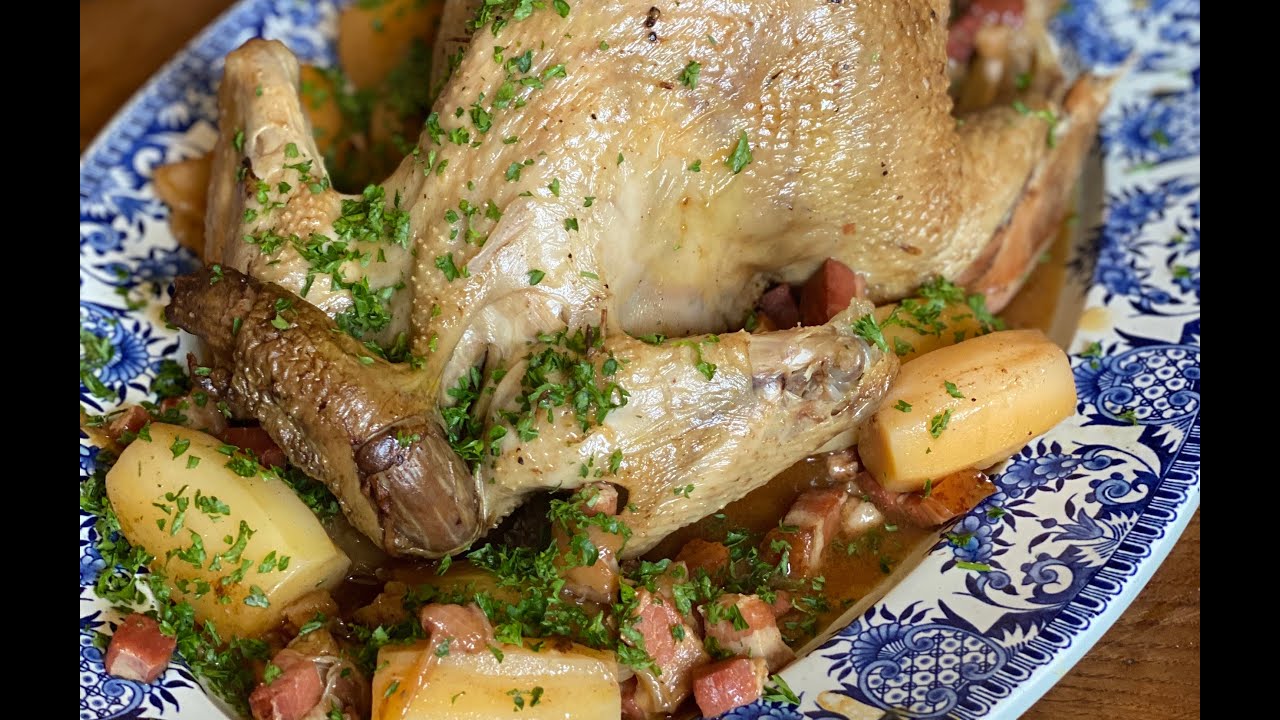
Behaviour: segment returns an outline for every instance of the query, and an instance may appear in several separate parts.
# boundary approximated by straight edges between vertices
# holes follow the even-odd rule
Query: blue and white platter
[[[1100,638],[1154,573],[1200,504],[1200,2],[1196,0],[1071,0],[1051,24],[1066,55],[1081,67],[1126,67],[1100,126],[1101,157],[1085,178],[1064,291],[1076,299],[1066,332],[1078,393],[1077,414],[1021,451],[994,480],[1000,490],[959,522],[951,537],[965,539],[961,547],[944,538],[892,590],[782,673],[801,700],[801,706],[759,703],[730,712],[729,719],[878,718],[886,708],[910,718],[1014,718],[1028,708]],[[245,0],[223,15],[143,87],[80,159],[80,327],[110,342],[114,353],[96,375],[116,396],[107,404],[80,387],[80,404],[94,412],[143,399],[158,363],[178,350],[178,336],[160,319],[170,277],[194,269],[198,258],[178,246],[168,228],[168,210],[155,194],[151,177],[156,166],[202,154],[215,142],[215,91],[225,54],[255,35],[281,40],[308,62],[332,63],[337,9],[331,1]],[[150,686],[108,677],[92,637],[121,617],[92,592],[103,563],[94,548],[94,517],[80,512],[80,718],[220,719],[226,716],[179,663]],[[93,470],[96,452],[81,434],[81,480]]]

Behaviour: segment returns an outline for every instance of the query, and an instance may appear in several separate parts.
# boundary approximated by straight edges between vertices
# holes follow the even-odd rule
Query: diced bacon
[[[943,477],[927,485],[927,492],[899,493],[887,490],[866,473],[859,476],[858,484],[861,489],[881,511],[890,517],[924,528],[936,527],[959,515],[967,512],[997,490],[982,471],[964,470]]]
[[[829,453],[826,457],[827,474],[830,479],[837,483],[849,482],[855,479],[860,469],[860,461],[854,449],[846,449]]]
[[[337,604],[327,590],[315,590],[303,595],[283,609],[284,617],[289,628],[295,633],[306,624],[311,622],[320,616],[331,619],[337,615],[338,608]]]
[[[438,604],[434,603],[422,607],[419,612],[419,619],[423,627],[428,633],[434,647],[438,647],[447,640],[449,651],[474,652],[487,649],[494,641],[493,629],[483,611],[475,605]]]
[[[320,669],[310,657],[290,649],[283,649],[270,662],[282,672],[269,683],[263,682],[250,694],[249,701],[251,711],[255,720],[300,720],[319,704],[324,694],[324,683]]]
[[[619,495],[616,487],[608,483],[595,483],[586,487],[581,491],[586,499],[582,504],[582,511],[586,516],[604,515],[613,516],[618,513],[618,503]]]
[[[352,618],[358,623],[372,627],[376,627],[380,625],[391,626],[408,619],[408,614],[404,608],[404,599],[409,590],[409,586],[404,582],[397,580],[391,580],[385,584],[382,591],[368,604],[355,610]]]
[[[799,496],[783,520],[783,525],[793,525],[799,527],[815,527],[820,529],[825,539],[829,539],[838,527],[840,511],[849,497],[844,487],[836,487],[805,491]]]
[[[677,640],[675,636],[680,631],[672,629],[684,625],[684,621],[672,604],[650,593],[647,589],[641,588],[638,592],[638,599],[635,615],[638,619],[633,626],[643,639],[643,647],[664,672],[678,659],[681,644],[690,640],[687,636],[682,640]]]
[[[330,657],[337,657],[342,655],[341,650],[332,634],[329,630],[323,628],[310,631],[304,635],[300,635],[294,638],[288,643],[287,648],[299,653],[313,658]]]
[[[151,683],[161,675],[167,667],[176,645],[176,639],[163,634],[155,620],[145,615],[135,613],[126,617],[116,630],[110,641],[104,661],[106,672],[113,676],[143,683]]]
[[[685,622],[695,629],[700,637],[702,636],[702,619],[693,606],[693,598],[685,596],[685,601],[689,604],[682,610],[681,603],[677,601],[676,585],[686,586],[694,576],[683,561],[675,561],[665,571],[654,578],[653,584],[660,599],[681,614]]]
[[[805,577],[816,570],[819,554],[814,552],[818,545],[818,532],[813,528],[800,528],[789,526],[783,528],[775,527],[766,533],[760,545],[760,553],[763,560],[773,565],[786,564],[780,571],[791,577]]]
[[[700,570],[705,571],[708,576],[714,579],[722,575],[728,568],[730,561],[730,555],[729,550],[724,544],[695,538],[689,542],[683,547],[675,558],[676,562],[683,562],[693,577]]]
[[[639,708],[646,713],[670,713],[689,695],[691,688],[691,669],[706,663],[709,659],[697,630],[683,619],[672,604],[642,588],[637,590],[637,603],[633,617],[637,618],[631,629],[640,639],[638,644],[630,632],[623,630],[623,641],[632,646],[642,645],[660,672],[656,674],[648,669],[637,671],[638,684],[635,700]]]
[[[611,604],[616,600],[619,589],[620,575],[617,555],[625,541],[621,535],[609,532],[596,525],[589,525],[585,531],[580,531],[598,552],[595,562],[589,565],[582,565],[583,559],[573,547],[571,539],[565,531],[557,525],[553,532],[560,550],[557,563],[565,583],[564,590],[581,599],[604,604]]]
[[[884,523],[884,516],[874,503],[853,498],[844,507],[842,514],[841,531],[848,535],[859,535]]]
[[[768,671],[762,658],[732,658],[699,668],[694,671],[694,695],[699,709],[704,717],[716,717],[731,710],[754,702],[761,697]]]
[[[713,602],[700,608],[705,621],[705,630],[707,637],[716,641],[721,648],[737,656],[763,658],[772,672],[794,659],[794,653],[785,643],[777,626],[773,607],[755,595],[725,594]]]
[[[637,700],[637,679],[633,676],[620,684],[622,720],[646,720],[648,713],[641,709]]]
[[[177,409],[186,419],[185,426],[219,436],[227,429],[227,419],[217,407],[216,403],[205,394],[203,404],[197,403],[194,394],[175,398],[166,398],[160,405],[161,410]]]
[[[770,607],[776,619],[784,615],[794,607],[792,599],[791,593],[786,590],[776,590],[774,600]]]
[[[150,416],[146,409],[140,406],[134,405],[113,416],[106,424],[105,432],[114,442],[119,443],[126,433],[135,434],[150,420]]]
[[[228,427],[221,433],[220,437],[224,442],[253,452],[261,464],[265,467],[284,467],[286,460],[284,453],[266,431],[259,426],[250,427]]]
[[[784,283],[773,288],[766,292],[761,296],[757,306],[773,326],[774,329],[787,329],[792,328],[800,324],[800,314],[798,306],[792,294],[790,285]]]
[[[564,591],[578,598],[602,604],[610,604],[616,601],[619,589],[620,575],[617,556],[625,540],[620,534],[609,532],[598,525],[590,524],[583,528],[572,522],[569,528],[557,522],[552,529],[559,551],[556,562],[561,575],[565,580]],[[597,483],[583,487],[580,493],[584,500],[579,507],[588,517],[617,515],[619,497],[617,488],[609,483]],[[596,550],[594,562],[588,562],[591,547]],[[577,539],[583,535],[590,545],[580,544]]]
[[[319,720],[317,713],[322,710],[325,719],[336,708],[348,720],[368,717],[370,702],[370,682],[346,655],[338,642],[327,629],[318,629],[296,637],[288,644],[287,649],[310,660],[319,671],[324,687],[320,700],[304,718],[308,720]],[[275,663],[296,663],[298,658],[276,657]]]
[[[816,570],[826,545],[834,536],[839,527],[842,508],[849,498],[845,487],[837,487],[806,491],[798,498],[782,521],[782,526],[771,530],[766,534],[762,547],[762,552],[767,561],[776,563],[782,560],[782,543],[785,543],[788,565],[787,572],[794,576],[807,576]]]
[[[840,261],[828,258],[801,288],[799,307],[802,323],[807,326],[822,325],[849,306],[853,298],[864,295],[866,291],[866,280]]]

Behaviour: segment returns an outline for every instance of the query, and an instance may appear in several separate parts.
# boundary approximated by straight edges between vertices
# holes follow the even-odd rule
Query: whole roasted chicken
[[[351,522],[394,554],[439,557],[469,545],[532,493],[605,480],[625,489],[630,556],[749,492],[797,460],[848,439],[897,371],[897,359],[853,333],[853,320],[940,274],[1005,302],[1064,214],[1067,193],[1090,141],[1106,89],[1086,76],[1057,104],[1051,91],[1032,104],[1002,104],[956,119],[949,94],[946,0],[691,0],[663,5],[619,0],[585,3],[488,2],[472,15],[460,0],[447,7],[442,33],[461,47],[416,146],[392,176],[355,197],[332,190],[298,98],[298,63],[281,44],[253,39],[227,57],[206,225],[206,270],[179,280],[168,318],[204,339],[212,356],[210,385],[239,417],[257,418],[295,464],[332,487]],[[830,257],[863,275],[868,293],[825,325],[752,334],[738,330],[762,291],[772,283],[802,281]]]

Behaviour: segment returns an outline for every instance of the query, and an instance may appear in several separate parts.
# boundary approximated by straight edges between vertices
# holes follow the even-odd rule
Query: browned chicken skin
[[[348,329],[375,295],[385,310],[379,324],[355,327],[362,338],[388,344],[402,332],[423,368],[361,363],[362,344],[324,330],[323,315],[298,307],[305,350],[289,349],[290,335],[249,327],[273,320],[268,306],[190,281],[178,286],[173,321],[223,347],[231,334],[200,319],[201,313],[227,318],[238,301],[256,309],[242,318],[247,336],[219,355],[237,377],[242,411],[260,419],[293,461],[331,484],[357,526],[399,554],[439,555],[464,545],[536,489],[577,487],[614,453],[623,457],[615,481],[630,491],[636,538],[625,553],[641,552],[674,528],[715,510],[851,430],[878,399],[897,364],[850,333],[849,322],[869,308],[860,304],[823,327],[647,346],[623,334],[681,337],[734,329],[769,282],[802,282],[829,256],[864,274],[872,301],[897,299],[932,277],[965,278],[1004,297],[1016,289],[1040,239],[1017,238],[1062,211],[1066,185],[1083,155],[1105,88],[1085,87],[1080,116],[1062,116],[1054,125],[1059,149],[1049,148],[1047,114],[1000,106],[957,120],[952,116],[946,53],[948,2],[938,0],[686,2],[670,6],[617,0],[576,6],[564,19],[548,7],[524,19],[477,30],[438,100],[417,148],[363,208],[405,217],[363,234],[350,228],[353,204],[329,188],[297,96],[298,63],[280,44],[254,39],[228,57],[220,96],[221,132],[212,170],[205,259],[275,284],[269,291],[230,272],[227,279],[247,298],[297,293]],[[533,438],[517,433],[512,415],[529,395],[519,382],[543,335],[568,328],[605,334],[587,362],[617,355],[629,401],[591,424],[559,408]],[[492,393],[470,408],[495,452],[468,475],[445,443],[439,411],[458,401],[448,392],[479,366]],[[401,423],[412,423],[421,441],[396,454],[369,449]],[[319,358],[338,368],[327,386],[285,366]],[[390,475],[381,497],[367,478],[374,465]],[[320,269],[334,239],[352,253]],[[1027,188],[1041,193],[1036,208],[1015,211]],[[436,506],[419,519],[422,501],[401,496],[430,492]],[[324,392],[346,399],[326,415]]]

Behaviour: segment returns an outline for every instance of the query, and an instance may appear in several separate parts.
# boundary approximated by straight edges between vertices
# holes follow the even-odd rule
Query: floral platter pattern
[[[1114,622],[1167,554],[1200,502],[1200,4],[1198,0],[1072,0],[1052,23],[1067,57],[1085,67],[1126,67],[1101,124],[1102,177],[1098,213],[1084,213],[1070,266],[1088,309],[1070,347],[1078,394],[1077,415],[1021,451],[994,480],[1000,490],[968,515],[888,594],[782,674],[802,700],[799,707],[761,702],[728,713],[732,720],[879,717],[878,709],[893,709],[901,718],[1014,718],[1041,696]],[[202,154],[215,140],[215,90],[224,54],[254,35],[280,39],[308,61],[331,62],[336,10],[333,2],[246,0],[228,11],[146,85],[80,159],[80,328],[109,342],[115,353],[97,375],[120,402],[141,400],[160,360],[178,351],[178,336],[159,319],[169,279],[196,266],[196,258],[176,244],[167,228],[167,210],[154,194],[150,174],[157,165]],[[103,562],[94,549],[93,516],[80,512],[80,718],[224,718],[186,668],[176,663],[155,683],[147,686],[106,676],[92,634],[120,617],[91,590]],[[92,472],[95,452],[81,437],[80,478]],[[109,408],[81,385],[80,402],[97,413]]]

